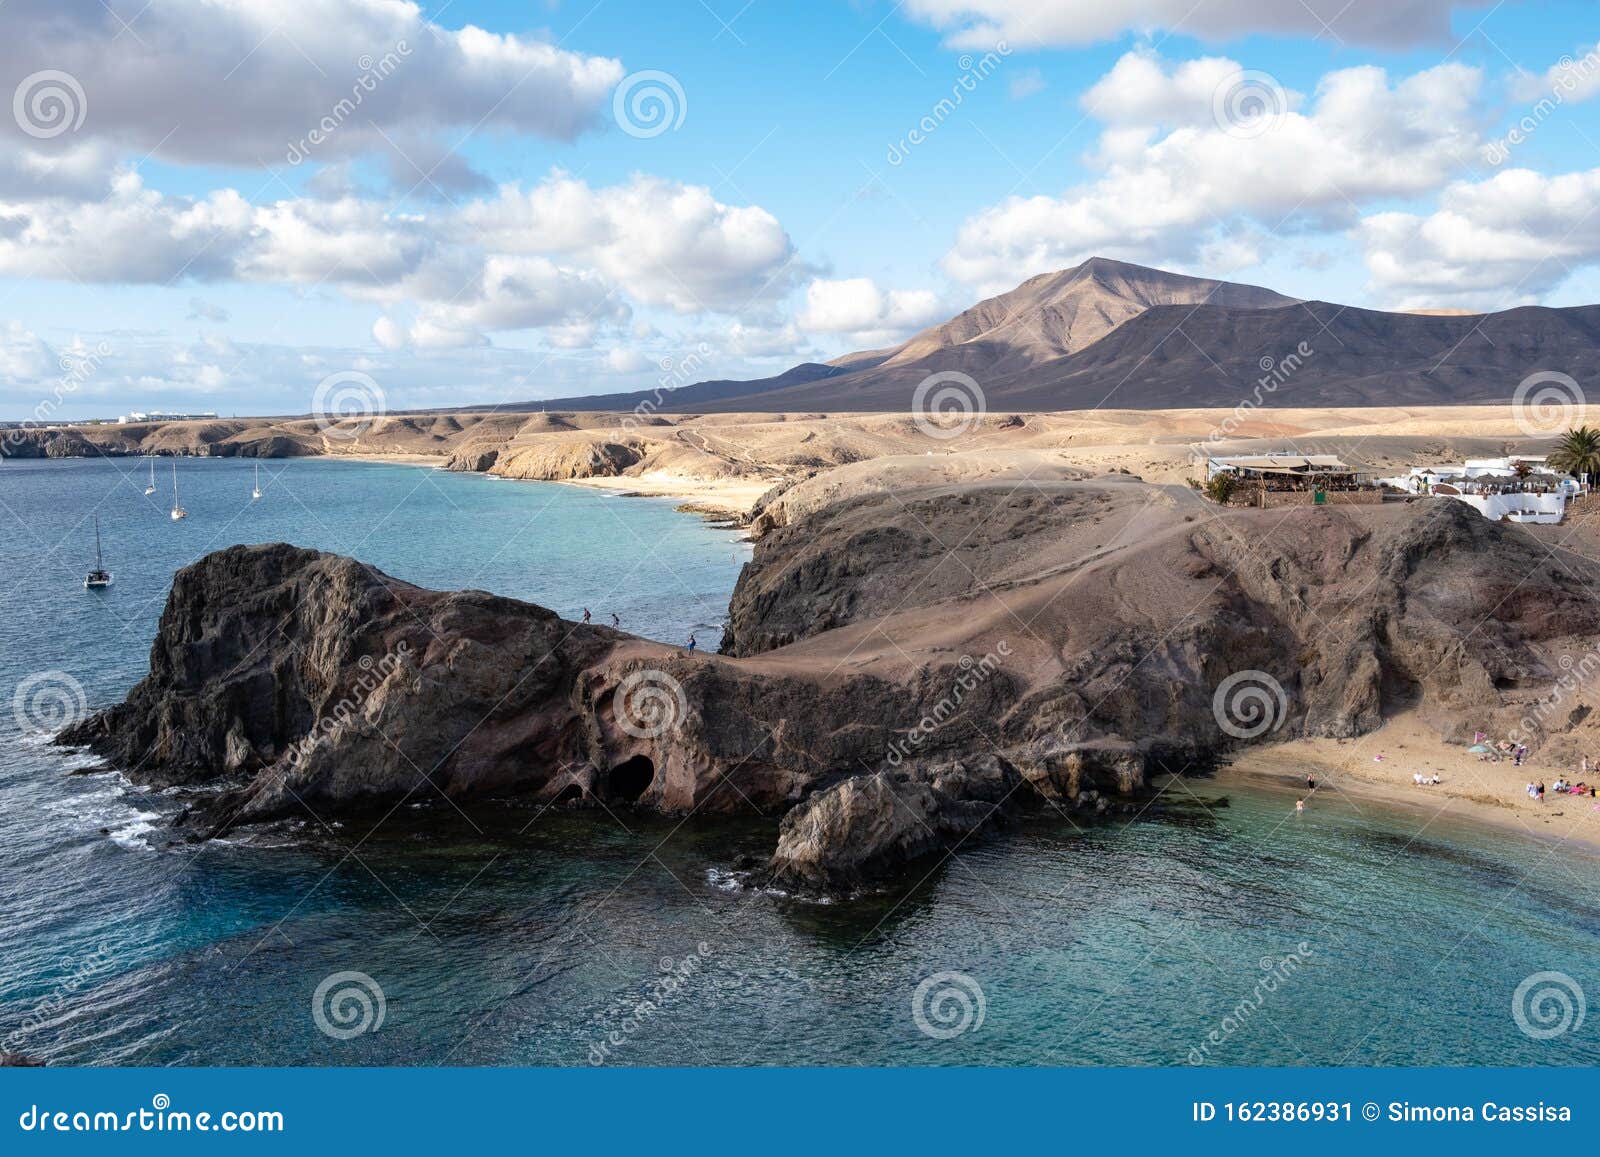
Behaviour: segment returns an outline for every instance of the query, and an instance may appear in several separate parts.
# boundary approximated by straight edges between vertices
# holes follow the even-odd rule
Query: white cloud
[[[408,331],[390,316],[372,335],[382,344],[400,342],[433,347],[480,344],[487,332],[553,327],[561,344],[592,343],[595,326],[627,324],[635,305],[660,307],[686,314],[765,308],[789,291],[798,272],[792,244],[778,220],[760,207],[723,205],[707,189],[640,175],[619,186],[596,188],[559,172],[528,191],[509,185],[492,197],[424,215],[396,213],[384,202],[347,195],[334,201],[300,197],[253,206],[229,188],[190,198],[147,189],[136,174],[124,172],[103,199],[84,203],[60,198],[0,201],[0,275],[110,283],[242,282],[339,289],[352,298],[390,307],[408,303],[417,314]]]
[[[793,268],[794,251],[788,235],[774,216],[758,206],[733,207],[717,201],[708,189],[637,174],[627,184],[597,189],[559,171],[528,192],[507,185],[497,198],[467,205],[459,222],[491,248],[506,253],[547,253],[573,257],[625,288],[636,301],[687,313],[713,309],[739,310],[784,294],[800,271]]]
[[[1490,0],[1240,0],[1102,0],[1070,4],[1055,0],[906,0],[907,12],[948,33],[953,45],[970,48],[987,47],[1004,38],[1015,48],[1085,44],[1118,37],[1125,32],[1152,33],[1160,30],[1214,41],[1256,34],[1321,37],[1335,48],[1345,42],[1391,47],[1447,42],[1451,13],[1485,6]]]
[[[1522,76],[1513,86],[1514,93],[1523,99],[1534,100],[1550,97],[1565,103],[1579,103],[1600,93],[1600,43],[1592,47],[1583,47],[1581,56],[1566,55],[1549,68],[1542,77]]]
[[[871,346],[889,344],[942,319],[949,313],[932,291],[881,290],[868,277],[840,280],[813,280],[807,288],[804,306],[798,318],[799,327],[808,332],[847,336],[854,342]]]
[[[1477,70],[1456,63],[1437,66],[1391,84],[1383,69],[1363,66],[1327,73],[1308,102],[1229,61],[1209,58],[1173,67],[1153,55],[1126,55],[1084,100],[1107,125],[1089,159],[1101,175],[1058,196],[1013,197],[966,220],[944,264],[948,273],[989,293],[1011,287],[1028,276],[1068,266],[1096,253],[1156,264],[1189,266],[1210,253],[1227,252],[1231,264],[1244,252],[1235,244],[1218,248],[1218,237],[1253,236],[1252,247],[1261,252],[1274,235],[1349,227],[1364,205],[1383,198],[1426,195],[1478,160],[1477,101],[1482,78]],[[1258,121],[1239,114],[1239,108],[1263,110]]]
[[[1457,183],[1444,190],[1436,210],[1428,215],[1394,212],[1373,215],[1362,222],[1359,231],[1374,289],[1401,308],[1447,306],[1496,310],[1534,302],[1561,282],[1578,266],[1600,260],[1600,221],[1592,212],[1600,196],[1600,169],[1551,177],[1522,169],[1501,172],[1486,181]]]
[[[107,0],[8,0],[0,46],[0,76],[18,80],[46,68],[66,73],[79,84],[85,106],[81,127],[44,141],[26,135],[6,117],[4,140],[48,152],[94,139],[171,161],[259,166],[281,164],[295,147],[320,161],[392,149],[385,136],[409,152],[453,129],[480,128],[569,140],[597,122],[624,70],[617,60],[564,50],[531,37],[495,34],[470,26],[454,31],[428,21],[418,5],[400,0],[307,0],[266,5],[251,0]],[[318,144],[307,139],[314,129],[326,137]]]
[[[636,350],[625,348],[614,348],[607,352],[604,363],[607,372],[621,375],[639,373],[652,363]]]
[[[0,325],[0,386],[12,388],[28,388],[61,375],[56,355],[44,341],[16,320]]]

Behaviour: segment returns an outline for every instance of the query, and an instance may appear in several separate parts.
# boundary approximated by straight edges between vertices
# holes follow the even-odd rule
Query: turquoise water
[[[1600,864],[1582,851],[1352,803],[1324,792],[1298,817],[1289,791],[1229,785],[1229,807],[1181,806],[1083,829],[1046,815],[961,850],[959,858],[901,892],[825,906],[733,887],[726,872],[735,853],[770,850],[770,824],[597,813],[407,808],[373,830],[353,824],[329,837],[277,831],[236,842],[167,847],[160,822],[175,805],[104,774],[73,775],[88,761],[22,735],[8,707],[17,684],[47,670],[71,673],[92,708],[116,701],[141,674],[172,570],[212,548],[279,538],[354,554],[404,579],[438,587],[477,586],[577,613],[583,604],[653,638],[713,638],[747,547],[666,503],[417,469],[309,460],[264,464],[262,503],[249,503],[250,463],[194,460],[180,464],[187,522],[172,524],[128,462],[7,462],[0,471],[0,926],[0,1046],[61,1062],[133,1064],[660,1064],[815,1063],[862,1064],[1591,1064],[1600,1061],[1600,1011],[1549,1040],[1524,1033],[1511,1007],[1519,982],[1552,970],[1599,995]],[[320,984],[359,971],[382,993],[383,1021],[346,1040],[321,1030],[312,1005]],[[97,508],[116,585],[105,597],[82,591]]]

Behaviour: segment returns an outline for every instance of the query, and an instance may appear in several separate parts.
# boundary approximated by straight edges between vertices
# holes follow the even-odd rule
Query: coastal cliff
[[[141,783],[194,789],[190,829],[208,836],[241,824],[384,809],[417,795],[472,801],[516,794],[545,804],[782,816],[774,858],[756,877],[810,889],[845,890],[894,876],[1029,807],[1096,814],[1141,798],[1156,775],[1203,769],[1240,742],[1369,733],[1396,709],[1415,708],[1448,738],[1503,725],[1548,692],[1564,653],[1600,633],[1591,587],[1600,569],[1447,501],[1351,512],[1322,509],[1197,514],[1207,508],[1135,484],[1067,482],[1041,488],[999,518],[969,490],[898,496],[910,516],[861,503],[803,520],[759,549],[734,598],[727,655],[694,655],[483,592],[424,591],[353,560],[281,544],[220,550],[178,573],[152,649],[150,673],[122,702],[62,735],[61,742],[90,746]],[[976,566],[957,568],[916,536],[951,542],[976,518],[985,524]],[[862,527],[889,521],[882,538],[910,548],[860,555]]]

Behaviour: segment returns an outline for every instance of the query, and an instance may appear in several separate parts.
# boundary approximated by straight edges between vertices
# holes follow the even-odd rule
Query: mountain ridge
[[[1293,298],[1264,287],[1197,277],[1096,257],[1068,269],[1037,275],[893,346],[847,354],[825,363],[802,363],[768,379],[703,381],[685,387],[558,399],[538,405],[657,412],[908,411],[917,385],[933,373],[961,373],[974,379],[989,411],[1092,410],[1114,398],[1119,409],[1230,407],[1264,387],[1278,405],[1327,406],[1488,403],[1509,401],[1521,379],[1540,369],[1577,376],[1600,369],[1600,306],[1522,307],[1493,313],[1391,312]]]

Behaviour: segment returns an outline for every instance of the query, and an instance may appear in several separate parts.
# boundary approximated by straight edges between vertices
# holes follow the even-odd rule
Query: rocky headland
[[[387,811],[408,798],[447,796],[463,807],[513,795],[556,807],[639,807],[667,813],[754,813],[778,819],[774,853],[750,878],[802,890],[846,891],[893,878],[1028,809],[1078,817],[1144,806],[1161,776],[1201,773],[1245,743],[1364,735],[1403,710],[1454,743],[1513,726],[1539,703],[1562,706],[1546,729],[1555,744],[1590,715],[1557,681],[1600,634],[1599,564],[1445,500],[1354,508],[1217,509],[1187,490],[1027,463],[1026,486],[998,467],[977,480],[924,471],[828,501],[828,472],[771,495],[764,531],[735,591],[722,655],[690,654],[482,591],[424,591],[356,561],[281,544],[220,550],[179,572],[162,618],[147,677],[120,703],[62,735],[62,742],[89,746],[141,783],[195,790],[183,827],[198,839],[242,825]]]

